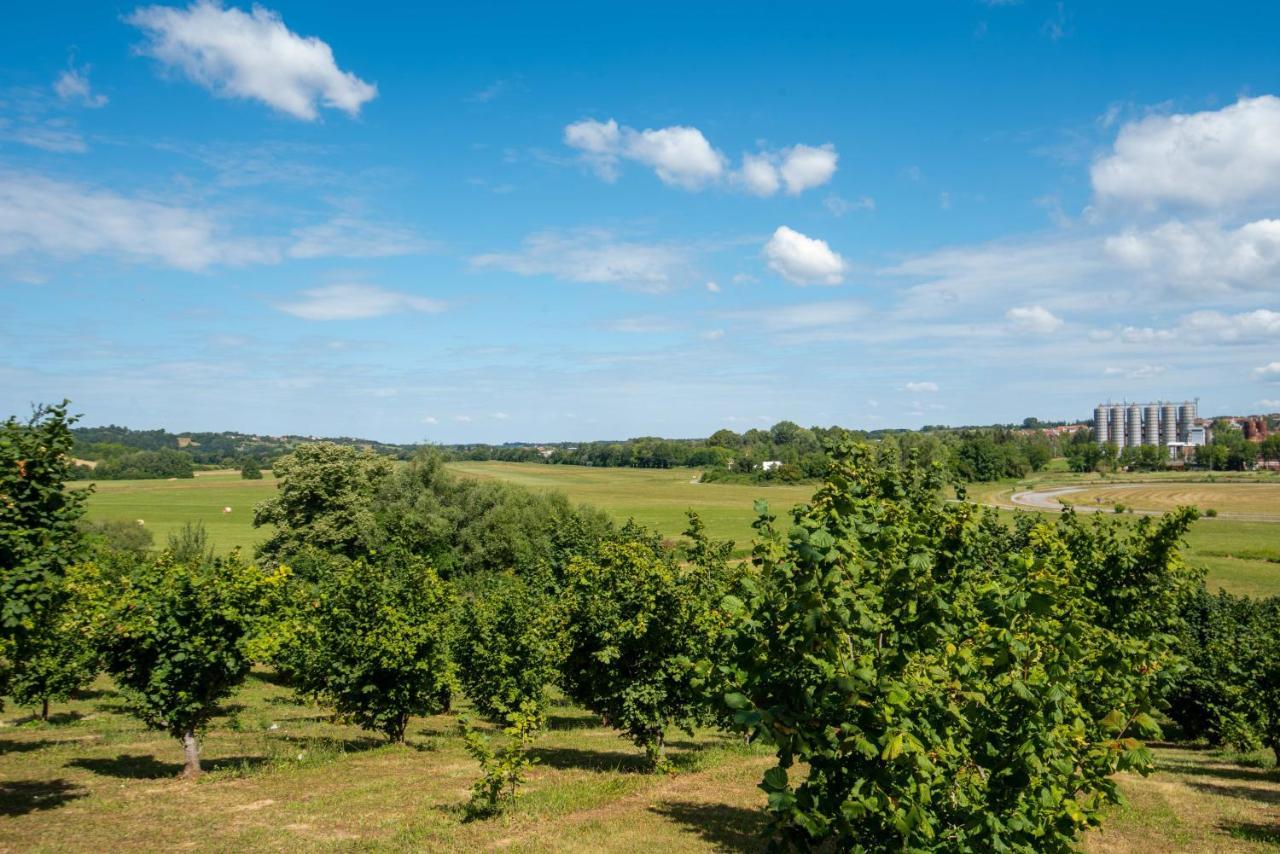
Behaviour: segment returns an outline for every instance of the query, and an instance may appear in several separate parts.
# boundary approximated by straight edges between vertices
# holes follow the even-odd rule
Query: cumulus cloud
[[[1254,376],[1264,380],[1275,381],[1280,381],[1280,361],[1274,361],[1257,368],[1253,371]]]
[[[1254,98],[1244,98],[1222,109],[1197,113],[1149,116],[1122,126],[1111,153],[1094,162],[1091,172],[1093,186],[1098,198],[1151,206],[1167,203],[1191,204],[1213,209],[1258,199],[1273,198],[1280,189],[1280,99],[1266,95]]]
[[[1251,288],[1272,287],[1280,267],[1280,219],[1261,219],[1233,229],[1208,221],[1186,222],[1174,220],[1150,229],[1129,229],[1104,241],[1104,249],[1108,257],[1126,267],[1194,287],[1210,284]]]
[[[260,242],[225,238],[207,212],[23,173],[0,173],[0,255],[34,252],[64,256],[108,254],[134,261],[157,262],[182,269],[199,270],[216,263],[237,264],[275,260],[277,254]]]
[[[249,13],[233,8],[225,8],[216,0],[198,0],[185,9],[160,6],[140,7],[125,20],[145,32],[148,40],[138,49],[217,95],[257,100],[301,120],[316,120],[320,106],[340,110],[354,117],[365,103],[377,96],[377,87],[338,67],[329,45],[316,37],[301,37],[288,29],[278,13],[255,5]]]
[[[579,150],[598,175],[608,181],[616,180],[619,160],[625,158],[650,166],[664,183],[695,191],[718,180],[724,172],[725,157],[712,146],[697,128],[678,126],[638,131],[628,127],[620,127],[614,119],[603,122],[587,119],[566,126],[563,137],[566,144]]]
[[[906,383],[903,388],[907,391],[913,393],[935,393],[939,391],[939,387],[937,383],[930,381],[915,381]]]
[[[582,229],[569,232],[545,231],[526,237],[519,252],[482,254],[471,259],[472,266],[481,269],[500,269],[526,276],[549,275],[561,280],[584,283],[614,284],[641,291],[654,292],[666,291],[687,281],[691,275],[690,253],[686,248],[673,244],[635,242],[620,239],[609,231],[598,229]]]
[[[1057,331],[1065,324],[1062,320],[1040,305],[1011,308],[1005,313],[1005,317],[1016,331],[1037,334],[1047,334]]]
[[[741,168],[736,177],[750,193],[761,196],[771,196],[784,186],[788,195],[798,195],[809,189],[826,184],[836,172],[838,155],[833,145],[829,143],[819,146],[797,145],[777,151],[767,151],[744,155]]]
[[[604,180],[612,182],[618,178],[620,161],[628,160],[646,165],[666,184],[689,190],[699,190],[728,180],[757,195],[771,196],[783,188],[792,196],[828,182],[836,170],[838,157],[833,145],[812,146],[802,145],[744,155],[741,168],[730,175],[727,166],[728,160],[696,127],[680,126],[640,130],[621,125],[612,117],[605,121],[586,119],[566,125],[563,134],[564,143],[579,152],[582,159]]]
[[[54,91],[62,101],[74,101],[85,107],[98,108],[105,106],[108,102],[107,96],[99,93],[94,93],[90,84],[89,77],[90,66],[86,65],[78,68],[73,65],[61,73],[54,83]]]
[[[302,291],[297,300],[277,305],[278,309],[301,319],[320,321],[366,319],[396,313],[420,312],[433,314],[443,312],[447,306],[441,301],[365,285],[349,284],[336,284]]]
[[[709,281],[705,283],[705,287],[707,291],[714,294],[716,293],[720,293],[722,289],[719,284],[714,281]]]
[[[825,241],[809,237],[786,226],[780,226],[765,245],[763,251],[769,268],[793,283],[802,285],[809,284],[837,285],[842,282],[847,266],[843,258],[831,249]]]

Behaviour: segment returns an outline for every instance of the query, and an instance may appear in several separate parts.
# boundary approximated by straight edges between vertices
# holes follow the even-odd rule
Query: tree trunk
[[[47,722],[49,715],[49,701],[46,696],[42,701],[42,705],[41,720]]]
[[[185,759],[185,765],[181,775],[185,779],[194,779],[201,774],[201,768],[199,756],[199,747],[194,728],[189,728],[182,737]]]

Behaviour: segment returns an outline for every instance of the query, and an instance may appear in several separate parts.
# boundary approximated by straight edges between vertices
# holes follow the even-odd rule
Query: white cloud
[[[287,29],[278,13],[255,5],[249,14],[234,8],[225,8],[216,0],[197,0],[185,9],[160,6],[140,7],[125,20],[145,32],[149,39],[139,50],[219,96],[255,99],[299,119],[315,120],[321,105],[356,116],[364,104],[376,96],[378,88],[337,67],[330,45],[315,37],[302,37]]]
[[[0,255],[33,252],[70,256],[103,253],[135,260],[158,262],[181,269],[198,270],[219,262],[234,264],[276,260],[276,254],[261,243],[224,239],[210,216],[202,211],[27,174],[0,172]]]
[[[473,267],[484,269],[500,269],[526,276],[549,275],[561,280],[585,283],[617,284],[640,291],[661,292],[685,283],[691,277],[689,251],[681,246],[670,244],[650,244],[621,240],[607,230],[581,229],[566,233],[551,231],[537,233],[526,238],[519,252],[482,254],[471,259]]]
[[[432,425],[438,424],[439,422],[438,418],[431,416],[424,416],[421,420],[422,423]]]
[[[1257,368],[1253,371],[1254,376],[1265,380],[1276,381],[1280,381],[1280,361],[1274,361]]]
[[[78,68],[73,65],[62,72],[54,84],[54,90],[60,99],[67,101],[74,100],[83,106],[91,108],[101,108],[109,102],[106,95],[93,93],[88,76],[90,69],[88,65]]]
[[[745,154],[739,174],[739,179],[750,193],[760,196],[770,196],[777,192],[781,184],[781,177],[777,169],[767,154]]]
[[[801,144],[776,151],[764,151],[754,154],[744,154],[737,180],[751,193],[761,196],[772,196],[784,185],[789,195],[798,195],[806,190],[828,183],[837,169],[838,155],[833,145],[829,143],[816,147]]]
[[[937,383],[928,381],[907,382],[903,388],[907,391],[913,393],[935,393],[939,391],[939,387]]]
[[[714,281],[708,281],[705,285],[707,291],[711,293],[721,293],[721,287]]]
[[[780,226],[764,246],[763,253],[770,268],[795,284],[813,284],[836,285],[841,283],[847,266],[843,258],[831,249],[825,241],[808,237],[786,226]]]
[[[710,341],[716,341],[722,339],[726,332],[722,329],[713,329],[702,333],[702,339]]]
[[[78,131],[65,119],[29,120],[15,123],[0,117],[0,141],[13,142],[56,153],[83,153],[89,149]]]
[[[833,216],[841,217],[850,212],[858,210],[874,211],[877,206],[873,197],[864,195],[857,199],[850,201],[832,193],[824,201],[824,206]]]
[[[610,331],[635,334],[656,334],[672,332],[679,327],[668,317],[662,316],[640,316],[623,318],[610,323],[606,326]]]
[[[453,420],[460,423],[470,423],[473,419],[469,416],[465,415],[453,415]]]
[[[289,256],[297,258],[344,257],[359,258],[388,257],[423,253],[434,248],[430,242],[423,239],[412,230],[383,223],[368,222],[349,215],[341,215],[321,224],[296,229],[291,233],[294,240],[288,249]]]
[[[719,179],[724,170],[724,156],[714,149],[697,128],[675,126],[657,130],[629,131],[626,136],[626,155],[652,167],[664,183],[692,190],[696,190]]]
[[[617,163],[621,157],[650,166],[664,183],[696,191],[718,180],[724,171],[725,157],[714,149],[698,129],[692,127],[676,126],[638,131],[628,127],[620,127],[614,119],[603,122],[587,119],[565,126],[564,143],[583,152],[583,157],[604,180],[613,181],[617,176]]]
[[[1255,200],[1273,198],[1280,189],[1280,99],[1266,95],[1254,98],[1244,98],[1220,110],[1183,114],[1150,116],[1121,126],[1112,153],[1094,162],[1091,172],[1093,187],[1099,198],[1152,206],[1164,203],[1185,203],[1214,208]]]
[[[331,285],[303,291],[299,300],[276,306],[282,311],[303,319],[320,321],[365,319],[395,313],[418,312],[435,314],[444,311],[447,305],[440,301],[364,285]]]
[[[637,130],[623,125],[611,118],[605,121],[585,119],[567,125],[562,133],[565,144],[579,151],[582,158],[602,179],[611,182],[617,180],[619,162],[624,159],[641,163],[651,168],[664,183],[690,190],[700,190],[728,179],[756,195],[770,196],[785,187],[787,194],[798,195],[807,189],[827,183],[836,170],[838,157],[833,145],[812,146],[802,145],[744,155],[741,169],[731,175],[727,171],[727,158],[712,145],[698,128],[687,126],[672,126],[656,129]]]
[[[1103,369],[1104,376],[1121,376],[1126,379],[1142,379],[1154,377],[1162,374],[1167,370],[1166,366],[1161,365],[1144,364],[1132,366],[1109,366]]]
[[[1256,404],[1262,407],[1273,410],[1273,411],[1280,410],[1280,399],[1268,399],[1264,398],[1259,400]]]
[[[786,186],[788,194],[798,195],[807,189],[823,185],[829,181],[837,169],[838,156],[833,145],[829,143],[818,147],[803,145],[797,145],[784,150],[779,171]]]
[[[775,331],[805,330],[845,325],[866,316],[866,309],[862,304],[851,301],[824,301],[819,302],[792,304],[723,313],[722,317]]]
[[[511,417],[507,413],[499,411],[494,413],[492,417],[497,420],[507,420]]]
[[[1185,222],[1175,220],[1150,229],[1131,229],[1106,239],[1103,245],[1108,257],[1125,267],[1146,272],[1158,279],[1170,279],[1198,289],[1206,285],[1255,287],[1262,288],[1273,286],[1280,267],[1280,219],[1262,219],[1231,230],[1209,221]]]
[[[1061,328],[1064,324],[1062,320],[1040,305],[1011,308],[1005,313],[1005,317],[1016,331],[1037,334],[1046,334],[1054,332]]]

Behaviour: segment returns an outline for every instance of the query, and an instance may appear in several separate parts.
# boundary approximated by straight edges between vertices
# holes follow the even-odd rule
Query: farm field
[[[119,519],[129,521],[141,520],[152,533],[157,547],[164,545],[170,532],[180,529],[185,523],[203,522],[216,549],[223,554],[238,546],[250,553],[254,544],[266,537],[266,531],[252,527],[253,505],[271,496],[275,489],[275,480],[267,470],[262,480],[243,480],[237,470],[201,472],[193,479],[169,480],[129,480],[96,482],[87,506],[87,517],[91,520]],[[75,482],[71,488],[81,488],[81,483]]]
[[[0,852],[193,849],[210,851],[277,850],[470,851],[495,848],[517,851],[631,851],[643,848],[677,852],[762,850],[763,794],[755,786],[773,758],[765,748],[744,748],[737,740],[710,732],[670,735],[674,775],[641,774],[641,752],[589,713],[565,703],[553,707],[549,731],[538,741],[527,791],[511,814],[490,821],[465,822],[462,808],[478,768],[465,753],[453,714],[411,721],[407,746],[390,746],[356,727],[332,721],[325,710],[301,703],[266,670],[257,669],[211,725],[201,753],[208,773],[197,783],[179,781],[181,747],[168,735],[149,731],[122,712],[121,699],[105,676],[80,698],[54,707],[50,724],[33,721],[10,704],[0,718]],[[1161,770],[1151,778],[1120,777],[1129,805],[1112,810],[1105,828],[1086,837],[1084,849],[1095,852],[1249,852],[1270,850],[1280,839],[1280,775],[1256,756],[1238,757],[1204,749],[1156,746]]]
[[[733,539],[739,548],[749,548],[753,534],[751,525],[755,517],[753,506],[756,499],[767,499],[772,511],[781,517],[793,505],[807,501],[815,489],[813,484],[791,485],[763,485],[696,482],[701,470],[685,468],[661,469],[603,468],[532,463],[468,462],[450,464],[454,471],[474,477],[498,478],[539,490],[561,490],[574,502],[588,503],[607,511],[620,521],[630,518],[672,537],[678,536],[686,527],[686,510],[693,509],[699,511],[713,539]]]
[[[685,510],[692,508],[701,513],[713,538],[734,540],[740,554],[752,543],[753,500],[763,497],[780,517],[794,504],[808,500],[814,486],[766,486],[691,482],[699,472],[689,469],[643,470],[490,462],[450,464],[450,468],[466,476],[500,478],[535,489],[562,490],[575,502],[589,503],[611,513],[619,522],[631,517],[674,538],[685,528]],[[226,552],[236,545],[249,550],[266,532],[252,528],[252,506],[272,494],[275,484],[269,473],[260,481],[242,481],[236,471],[203,473],[192,481],[106,481],[98,484],[88,506],[89,519],[143,519],[161,546],[169,533],[188,521],[203,521],[219,551]],[[1247,521],[1221,517],[1196,521],[1189,535],[1187,557],[1208,569],[1210,588],[1251,595],[1280,595],[1280,522]],[[1052,472],[1017,481],[972,485],[968,490],[969,499],[1011,511],[1010,495],[1018,490],[1073,486],[1107,490],[1113,483],[1100,484],[1098,477]],[[1186,475],[1159,478],[1158,488],[1184,493],[1190,489],[1217,490],[1216,499],[1231,491],[1248,496],[1280,490],[1280,479],[1268,475],[1258,479],[1218,475],[1213,484],[1189,483]],[[1242,499],[1280,515],[1280,508],[1254,497]]]

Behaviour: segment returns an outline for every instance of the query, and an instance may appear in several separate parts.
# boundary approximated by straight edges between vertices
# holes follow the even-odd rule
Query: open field
[[[685,528],[685,511],[690,508],[700,511],[713,537],[734,540],[740,553],[748,549],[752,538],[753,500],[764,497],[781,517],[791,505],[809,499],[813,485],[771,486],[696,483],[696,469],[645,470],[489,462],[451,464],[452,469],[467,476],[502,478],[534,489],[561,490],[573,501],[594,504],[624,522],[629,516],[674,538]],[[210,472],[188,481],[110,481],[99,483],[89,505],[89,518],[143,519],[162,546],[168,533],[188,521],[203,521],[221,552],[236,546],[249,548],[266,534],[252,528],[252,505],[274,493],[274,482],[269,473],[262,481],[243,481],[236,472]],[[1223,517],[1199,519],[1189,535],[1188,558],[1208,569],[1210,587],[1248,595],[1280,595],[1280,522],[1247,521]],[[1280,513],[1267,497],[1280,490],[1280,477],[1214,474],[1214,483],[1191,481],[1186,474],[1163,473],[1150,485],[1125,476],[1103,480],[1098,476],[1051,472],[1020,480],[970,486],[969,499],[1012,510],[1011,496],[1015,491],[1069,486],[1097,490],[1114,489],[1117,482],[1154,494],[1212,493],[1223,514],[1228,501],[1246,501],[1251,508]]]
[[[248,551],[267,534],[252,527],[253,504],[272,496],[276,483],[268,471],[262,480],[243,480],[237,470],[198,473],[195,479],[99,481],[94,484],[94,493],[88,503],[87,517],[92,520],[119,519],[134,521],[141,519],[154,536],[157,548],[164,545],[170,532],[178,529],[188,522],[203,522],[217,551],[225,553],[238,546]],[[225,507],[231,507],[231,512],[223,513]]]
[[[792,486],[710,483],[696,483],[701,470],[684,468],[665,469],[601,468],[529,463],[477,462],[450,464],[453,470],[470,476],[499,478],[538,490],[561,490],[574,502],[588,503],[605,510],[621,521],[632,518],[669,536],[678,536],[686,527],[686,511],[693,508],[700,513],[712,538],[734,540],[738,547],[748,549],[752,538],[753,502],[760,498],[768,500],[772,511],[780,517],[795,504],[807,501],[814,491],[813,484]]]
[[[104,676],[82,698],[55,706],[53,723],[41,724],[11,706],[0,718],[0,852],[120,849],[467,851],[500,848],[517,851],[760,850],[763,794],[755,787],[772,756],[715,733],[671,734],[675,775],[640,774],[641,752],[582,709],[563,704],[552,709],[551,728],[534,748],[540,761],[515,812],[495,820],[465,823],[461,809],[478,768],[465,753],[452,714],[416,719],[410,725],[408,746],[392,747],[352,726],[330,720],[325,710],[300,703],[266,671],[258,669],[213,723],[203,746],[207,775],[195,784],[175,780],[182,756],[178,742],[123,715],[120,698]],[[1115,809],[1105,829],[1087,837],[1086,851],[1253,852],[1280,843],[1280,775],[1254,757],[1231,757],[1207,749],[1157,748],[1162,771],[1149,779],[1121,778],[1131,805]]]

